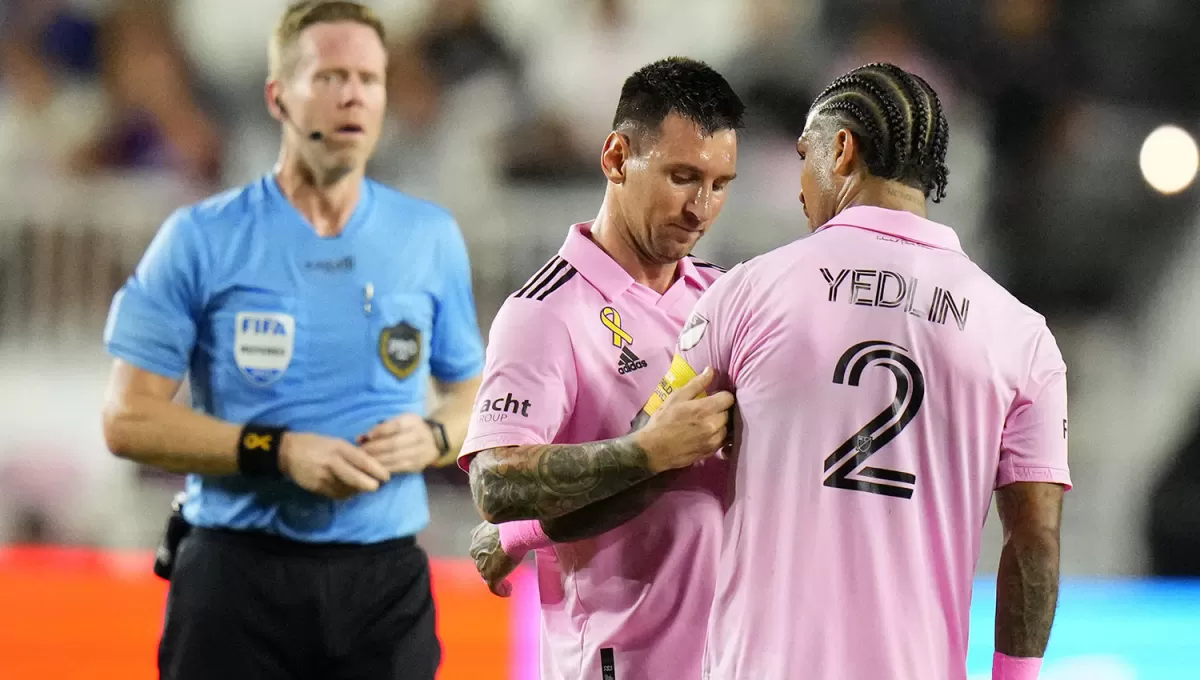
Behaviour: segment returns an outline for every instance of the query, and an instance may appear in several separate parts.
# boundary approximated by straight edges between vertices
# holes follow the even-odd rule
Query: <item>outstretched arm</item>
[[[713,372],[707,369],[670,395],[642,429],[621,437],[592,443],[515,446],[483,450],[471,460],[469,470],[473,498],[484,519],[493,523],[525,519],[554,519],[621,492],[664,471],[685,467],[716,452],[726,440],[729,407],[733,406],[733,396],[727,391],[699,398],[712,379]]]
[[[485,450],[476,455],[470,465],[470,484],[473,497],[480,512],[487,521],[497,523],[523,519],[551,519],[561,517],[597,501],[610,497],[652,477],[657,471],[652,468],[650,457],[632,434],[620,438],[575,445],[543,445],[504,447]]]
[[[601,535],[624,524],[639,515],[664,493],[681,474],[681,470],[671,470],[646,479],[623,491],[560,517],[541,520],[542,529],[549,539],[557,543],[573,542]]]

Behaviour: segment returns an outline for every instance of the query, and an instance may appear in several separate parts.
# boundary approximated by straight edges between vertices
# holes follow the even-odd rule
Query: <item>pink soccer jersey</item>
[[[809,237],[737,266],[702,297],[679,339],[679,351],[692,367],[714,366],[721,384],[736,392],[738,414],[733,475],[703,676],[711,680],[964,680],[970,598],[982,531],[994,488],[1022,480],[1070,485],[1067,462],[1067,403],[1064,362],[1043,318],[1018,302],[965,256],[952,229],[908,213],[858,206],[847,210]]]
[[[712,265],[686,257],[680,264],[680,276],[663,296],[638,283],[590,239],[588,223],[573,226],[559,254],[503,305],[491,328],[482,386],[459,464],[466,470],[472,454],[494,447],[555,443],[586,443],[625,435],[671,361],[675,342],[690,309],[721,271]],[[541,662],[543,680],[652,680],[699,678],[719,552],[726,462],[712,458],[697,465],[639,517],[596,539],[560,544],[536,552],[542,619]],[[606,662],[614,667],[607,676],[601,669]]]

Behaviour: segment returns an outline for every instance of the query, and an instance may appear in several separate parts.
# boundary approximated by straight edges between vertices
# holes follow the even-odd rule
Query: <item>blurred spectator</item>
[[[82,76],[86,78],[95,75],[98,63],[97,46],[97,26],[92,16],[62,0],[35,2],[31,0],[11,0],[0,9],[3,29],[2,49],[9,86],[18,106],[37,111],[45,109],[52,101],[60,77]]]
[[[429,9],[425,27],[407,43],[397,48],[393,56],[389,80],[394,110],[410,125],[420,128],[429,125],[437,115],[439,102],[445,92],[479,77],[497,73],[503,78],[505,87],[513,91],[520,89],[520,63],[516,55],[486,20],[480,0],[435,0]]]
[[[720,70],[741,49],[748,32],[741,3],[724,0],[657,0],[653,2],[634,2],[630,0],[566,0],[550,3],[539,0],[509,0],[496,9],[497,20],[524,55],[533,103],[542,112],[535,124],[524,127],[512,146],[514,175],[549,179],[599,177],[596,158],[612,124],[613,104],[628,73],[658,59],[681,54],[708,62]]]
[[[165,169],[193,179],[212,180],[219,168],[219,132],[199,108],[190,92],[188,75],[165,20],[166,4],[153,0],[109,0],[88,2],[59,0],[15,0],[8,4],[0,45],[9,97],[3,146],[11,153],[10,162],[88,174],[110,170]]]
[[[397,124],[396,134],[384,141],[394,153],[380,153],[370,168],[374,175],[446,206],[456,217],[472,253],[490,252],[496,256],[475,258],[472,263],[478,302],[485,307],[501,281],[509,277],[510,262],[502,253],[514,246],[504,202],[503,167],[510,157],[505,146],[508,139],[528,140],[536,136],[525,132],[526,116],[532,109],[525,86],[522,60],[481,0],[431,0],[422,20],[416,20],[397,38],[389,68],[390,107]],[[443,475],[461,482],[455,469]]]
[[[479,208],[481,193],[493,205],[491,188],[498,180],[501,159],[500,138],[513,122],[524,93],[520,58],[495,28],[479,0],[432,0],[422,21],[395,42],[389,67],[390,109],[401,125],[401,137],[393,141],[404,149],[400,154],[382,155],[374,167],[390,169],[405,186],[447,204],[455,212]],[[479,187],[479,191],[464,192],[457,190],[464,185]]]
[[[794,141],[804,127],[807,111],[817,93],[812,83],[822,82],[833,49],[815,20],[819,3],[815,0],[747,0],[751,34],[744,47],[731,62],[727,75],[747,105],[747,132],[752,137],[758,133],[779,134]]]
[[[1055,257],[1052,234],[1055,226],[1045,218],[1051,203],[1064,200],[1060,196],[1049,197],[1041,188],[1058,195],[1057,177],[1050,169],[1055,158],[1062,155],[1070,118],[1079,97],[1080,70],[1064,34],[1064,19],[1055,0],[985,0],[978,24],[971,30],[977,42],[957,46],[970,52],[961,55],[960,66],[986,108],[989,147],[993,150],[987,223],[999,261],[997,276],[1020,299],[1050,316],[1070,303],[1066,298],[1074,287],[1067,274],[1048,281],[1049,262],[1042,260],[1033,266],[1032,258]]]
[[[937,92],[944,107],[950,109],[955,106],[958,92],[957,84],[941,63],[938,57],[929,51],[915,33],[913,26],[914,20],[905,12],[894,10],[872,11],[858,23],[841,54],[821,80],[829,81],[863,64],[875,62],[889,62],[919,75]]]
[[[220,139],[216,127],[198,105],[191,90],[188,69],[175,45],[166,4],[153,0],[122,0],[103,22],[101,36],[102,77],[109,100],[108,123],[106,130],[78,153],[74,159],[77,169],[88,171],[115,168],[154,168],[174,170],[186,177],[204,181],[216,181],[220,170]]]
[[[9,0],[0,5],[0,74],[3,78],[3,96],[0,100],[0,171],[27,173],[39,170],[51,171],[64,166],[70,153],[93,134],[100,125],[94,112],[102,105],[102,94],[98,79],[100,58],[98,44],[103,3],[72,3],[65,0]]]

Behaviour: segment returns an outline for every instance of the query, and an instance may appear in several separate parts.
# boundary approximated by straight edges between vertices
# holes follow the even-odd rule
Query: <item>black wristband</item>
[[[429,426],[434,435],[435,442],[439,451],[439,455],[443,456],[449,452],[450,448],[448,438],[443,424],[435,420],[429,419],[425,419],[425,423]]]
[[[256,478],[282,478],[279,459],[283,436],[288,428],[247,423],[242,430],[238,444],[237,458],[239,472],[244,476]]]

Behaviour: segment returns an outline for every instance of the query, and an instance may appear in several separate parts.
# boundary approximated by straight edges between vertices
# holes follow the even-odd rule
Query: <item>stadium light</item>
[[[1177,126],[1171,125],[1162,125],[1147,136],[1141,148],[1139,162],[1144,179],[1154,190],[1167,195],[1179,193],[1191,185],[1200,167],[1200,151],[1194,138],[1188,132]]]

